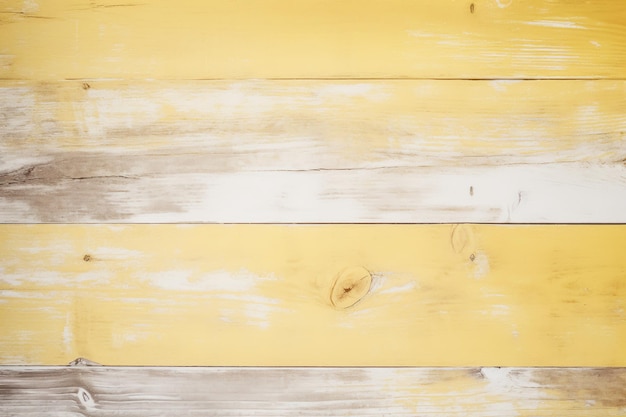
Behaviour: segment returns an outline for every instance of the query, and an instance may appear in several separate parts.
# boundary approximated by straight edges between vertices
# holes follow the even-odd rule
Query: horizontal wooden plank
[[[0,364],[60,365],[80,356],[109,365],[405,366],[626,366],[626,256],[626,226],[363,225],[0,225]]]
[[[17,79],[114,78],[196,79],[201,78],[438,78],[623,77],[626,64],[626,14],[621,0],[570,1],[516,0],[375,0],[358,2],[343,0],[181,0],[174,3],[168,0],[123,3],[113,0],[5,0],[0,8],[0,77]]]
[[[37,83],[9,82],[0,83],[0,108],[6,128],[0,131],[0,222],[397,222],[626,223],[626,114],[626,81],[403,81],[367,81],[127,82],[117,81]]]
[[[626,411],[626,368],[322,368],[126,368],[104,367],[75,368],[59,367],[2,367],[0,371],[0,413],[5,416],[138,416],[170,416],[174,414],[213,416],[381,416],[435,416],[492,417],[545,416],[598,417],[623,416]]]

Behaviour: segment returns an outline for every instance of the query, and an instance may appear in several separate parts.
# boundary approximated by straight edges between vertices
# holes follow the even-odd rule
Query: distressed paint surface
[[[625,367],[626,226],[597,223],[626,223],[625,127],[626,9],[619,0],[578,1],[502,0],[453,1],[193,0],[122,3],[111,0],[8,0],[0,6],[0,223],[150,222],[403,223],[592,223],[596,226],[386,225],[0,225],[0,365],[61,365],[81,355],[108,365],[449,366],[444,368],[122,368],[0,367],[0,415],[278,415],[626,416],[626,378]],[[502,368],[498,366],[556,366],[568,368]],[[90,360],[76,359],[71,364],[94,365]]]
[[[370,225],[161,225],[0,225],[0,316],[4,319],[0,332],[0,363],[7,364],[60,365],[80,356],[108,365],[413,366],[626,366],[623,346],[626,342],[626,258],[621,255],[626,243],[626,226]],[[361,281],[366,276],[361,268],[371,274],[371,282]]]
[[[39,83],[3,81],[0,88],[0,108],[6,128],[0,132],[0,222],[351,222],[411,222],[614,223],[626,221],[626,114],[626,83],[622,81],[388,81],[299,81],[210,81],[142,82],[104,81]]]
[[[14,79],[131,78],[181,79],[250,78],[539,78],[564,77],[623,78],[626,65],[626,12],[621,0],[572,1],[518,0],[477,0],[471,1],[437,0],[380,0],[359,2],[318,0],[245,0],[229,1],[181,0],[173,3],[167,0],[122,3],[114,0],[6,0],[0,7],[0,77]]]
[[[330,368],[116,368],[106,367],[72,368],[54,367],[1,367],[0,372],[0,411],[1,415],[39,416],[44,414],[51,417],[68,416],[170,416],[174,414],[213,416],[358,416],[404,415],[464,417],[558,417],[602,417],[624,416],[626,412],[626,369],[536,368]]]

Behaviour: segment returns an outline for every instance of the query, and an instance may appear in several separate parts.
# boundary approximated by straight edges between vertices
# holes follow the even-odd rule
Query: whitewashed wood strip
[[[534,81],[511,82],[425,81],[369,81],[129,82],[53,83],[3,82],[0,91],[0,102],[5,128],[0,131],[0,222],[482,222],[540,223],[545,222],[597,223],[626,222],[626,139],[626,81]]]
[[[395,416],[502,417],[535,416],[599,417],[624,416],[626,412],[626,368],[133,368],[93,367],[1,367],[0,372],[0,413],[4,416],[169,416],[177,414],[227,417],[232,416]]]
[[[156,157],[143,155],[115,157],[105,153],[56,158],[46,163],[27,166],[4,176],[0,194],[0,221],[9,223],[68,222],[95,223],[208,222],[223,223],[433,223],[466,222],[502,223],[626,223],[626,166],[585,163],[483,167],[394,167],[339,169],[318,169],[286,171],[278,169],[226,172],[212,172],[209,156],[192,157],[165,155]],[[162,173],[171,168],[185,172]]]

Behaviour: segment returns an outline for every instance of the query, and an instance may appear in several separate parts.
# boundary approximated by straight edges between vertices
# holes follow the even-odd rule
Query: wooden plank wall
[[[0,415],[257,415],[626,416],[626,182],[626,10],[620,0],[365,0],[196,0],[129,2],[106,0],[7,0],[0,3]]]

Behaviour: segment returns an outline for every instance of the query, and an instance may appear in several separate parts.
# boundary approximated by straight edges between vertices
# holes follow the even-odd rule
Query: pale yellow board
[[[0,364],[65,364],[79,356],[107,365],[166,365],[445,366],[626,366],[626,257],[622,256],[626,241],[626,226],[364,225],[6,225],[0,226]]]
[[[365,1],[331,0],[157,0],[123,3],[116,0],[5,0],[0,5],[0,78],[37,79],[96,78],[102,77],[175,79],[222,78],[513,78],[578,77],[623,78],[626,65],[626,11],[621,0],[572,1],[518,0],[371,0]]]
[[[56,82],[5,81],[0,84],[0,109],[6,127],[0,133],[0,222],[333,222],[412,222],[609,223],[626,222],[626,178],[623,173],[626,156],[626,82],[609,80],[475,81],[461,80],[252,80],[244,81],[78,81]]]

